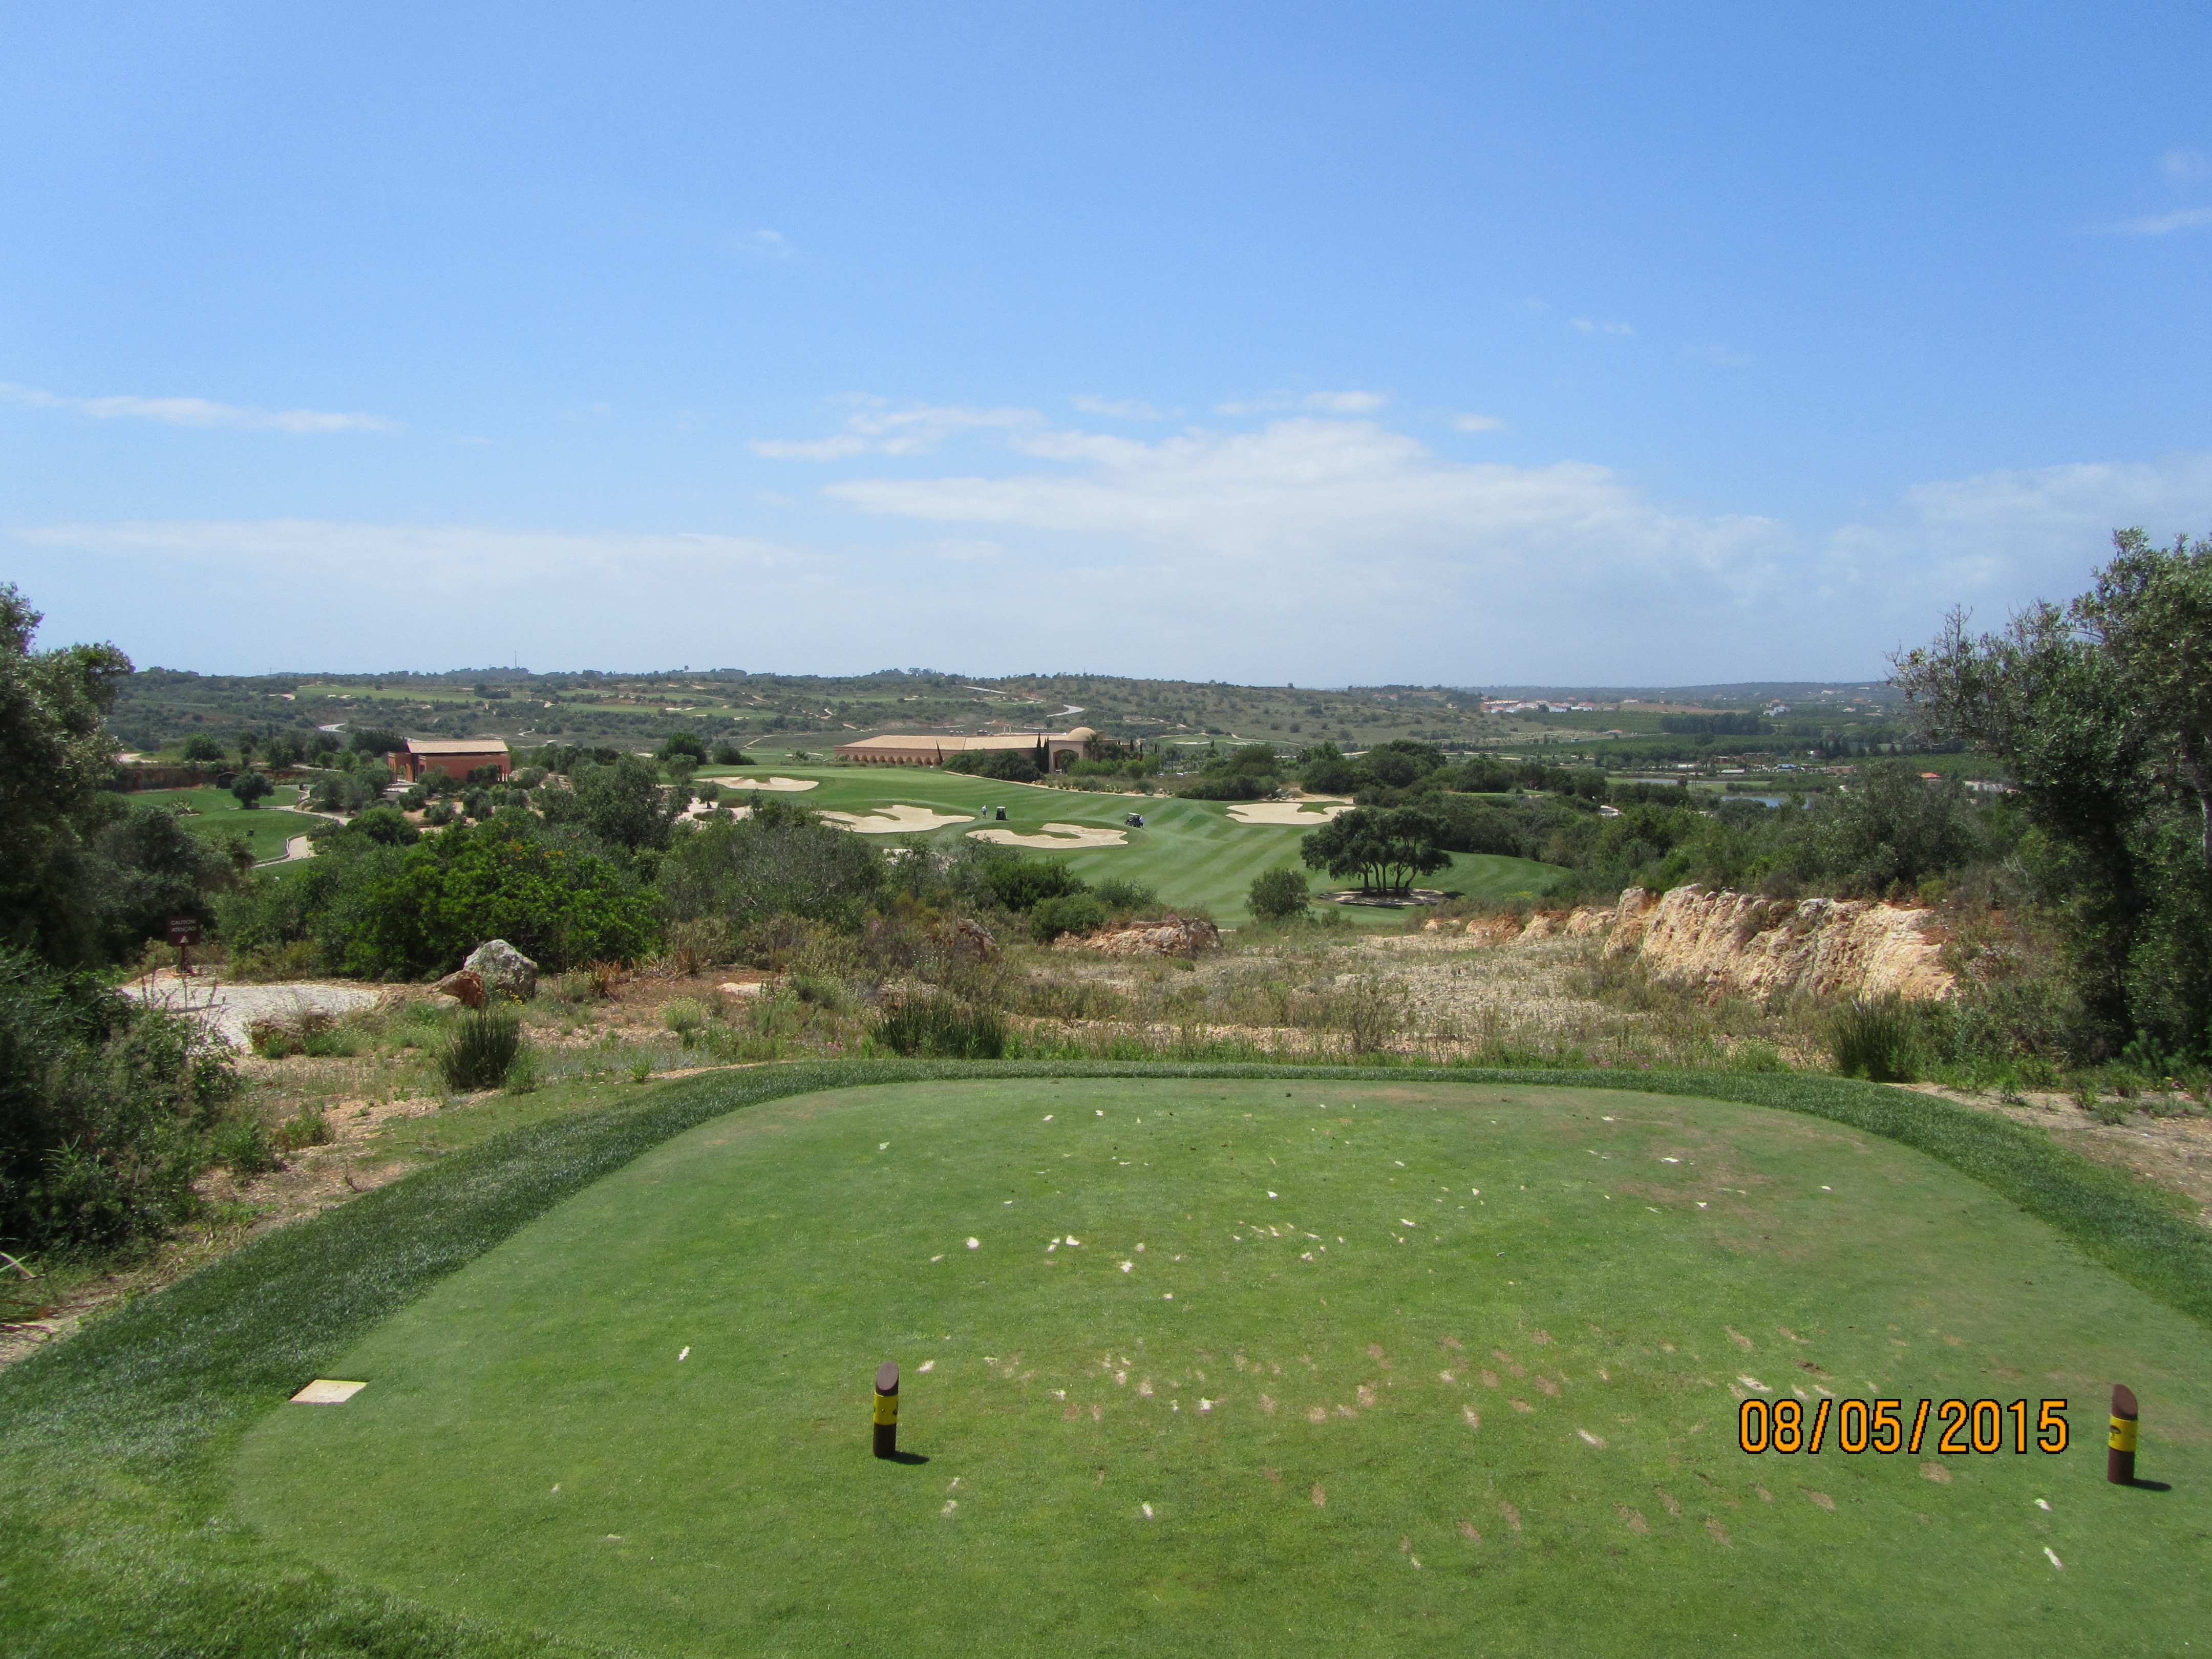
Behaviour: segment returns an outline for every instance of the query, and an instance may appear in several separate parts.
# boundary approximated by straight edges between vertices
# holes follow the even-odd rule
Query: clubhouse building
[[[874,764],[936,766],[957,754],[998,750],[1020,750],[1036,753],[1040,771],[1062,770],[1071,759],[1082,758],[1096,734],[1092,728],[1079,726],[1065,733],[1034,732],[965,736],[900,734],[883,735],[839,745],[833,750],[837,759]]]
[[[456,740],[407,739],[405,750],[385,757],[397,775],[417,782],[430,772],[440,772],[457,782],[465,781],[471,771],[494,766],[502,779],[513,770],[510,752],[505,741],[492,737]]]

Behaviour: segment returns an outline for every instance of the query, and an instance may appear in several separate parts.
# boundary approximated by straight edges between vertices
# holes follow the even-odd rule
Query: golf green
[[[2177,1652],[2212,1626],[2212,1339],[1956,1170],[1893,1143],[1809,1116],[1693,1098],[1556,1087],[1218,1079],[921,1082],[786,1097],[704,1123],[586,1189],[393,1315],[324,1374],[368,1384],[343,1406],[281,1406],[246,1436],[234,1478],[238,1510],[271,1542],[347,1575],[472,1618],[655,1653],[1565,1653]],[[1735,1443],[1741,1399],[1818,1405],[1831,1399],[1966,1400],[2065,1400],[2068,1450],[1990,1453],[1942,1455],[1933,1418],[1919,1455],[1843,1452],[1747,1455]],[[2105,1483],[2105,1401],[2118,1380],[2144,1401],[2143,1487]],[[871,1377],[885,1358],[902,1366],[899,1462],[869,1455]]]

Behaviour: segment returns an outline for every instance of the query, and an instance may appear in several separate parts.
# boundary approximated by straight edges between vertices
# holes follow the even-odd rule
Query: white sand
[[[1230,806],[1229,814],[1233,820],[1245,824],[1310,827],[1327,822],[1352,809],[1352,802],[1339,801],[1239,803]]]
[[[1127,836],[1121,829],[1049,823],[1042,826],[1042,833],[1025,836],[1006,829],[994,828],[968,831],[971,837],[1005,845],[1062,850],[1127,846]]]
[[[932,830],[945,825],[972,821],[967,815],[940,813],[930,808],[909,805],[896,805],[874,810],[866,815],[827,811],[820,816],[832,824],[865,834],[911,833]]]
[[[719,778],[710,777],[700,778],[699,782],[717,782],[725,791],[801,792],[818,787],[820,781],[795,779],[781,776],[772,776],[765,780],[740,777]]]

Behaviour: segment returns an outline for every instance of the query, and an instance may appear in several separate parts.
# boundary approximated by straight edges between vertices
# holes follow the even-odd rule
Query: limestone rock
[[[1220,946],[1219,929],[1212,923],[1200,919],[1172,918],[1109,926],[1089,935],[1064,934],[1054,942],[1054,950],[1085,950],[1120,956],[1188,956]]]
[[[434,988],[440,994],[453,997],[471,1009],[480,1010],[486,1006],[487,998],[483,981],[476,974],[465,969],[442,978]]]
[[[463,969],[478,975],[487,995],[521,1001],[533,1000],[538,986],[538,964],[502,939],[494,939],[480,945],[465,960]]]

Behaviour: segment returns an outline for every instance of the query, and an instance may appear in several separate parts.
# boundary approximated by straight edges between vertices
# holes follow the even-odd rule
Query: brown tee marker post
[[[2107,1469],[2108,1483],[2132,1486],[2136,1479],[2136,1458],[2139,1412],[2136,1398],[2126,1385],[2115,1385],[2112,1391]]]
[[[896,1456],[899,1379],[899,1369],[895,1362],[885,1361],[876,1374],[873,1418],[873,1453],[878,1459]]]

